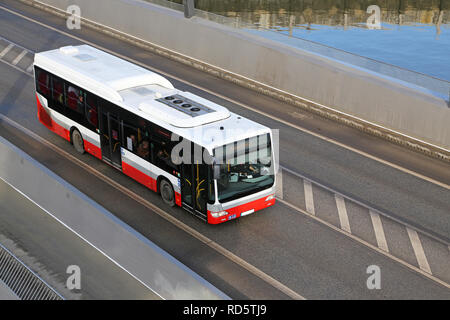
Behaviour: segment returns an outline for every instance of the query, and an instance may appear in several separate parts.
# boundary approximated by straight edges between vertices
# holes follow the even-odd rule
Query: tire
[[[72,133],[72,142],[75,149],[78,153],[83,154],[85,153],[84,144],[84,142],[82,136],[78,130],[76,129],[74,129]]]
[[[162,200],[168,205],[172,207],[175,205],[175,194],[171,183],[164,179],[163,178],[160,182],[160,192]]]

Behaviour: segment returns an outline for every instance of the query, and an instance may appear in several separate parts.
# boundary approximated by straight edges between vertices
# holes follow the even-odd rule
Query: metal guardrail
[[[30,269],[1,244],[0,245],[0,278],[4,283],[16,296],[23,300],[63,300],[65,299],[52,288],[46,282]]]

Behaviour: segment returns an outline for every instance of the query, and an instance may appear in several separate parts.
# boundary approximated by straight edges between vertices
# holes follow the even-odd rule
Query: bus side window
[[[88,93],[86,95],[86,119],[91,126],[96,130],[98,130],[98,116],[97,101],[96,97]]]
[[[79,113],[84,114],[84,94],[82,90],[81,90],[77,87],[71,84],[66,84],[66,97],[67,101],[66,106],[70,109],[74,111]]]
[[[181,171],[180,170],[179,166],[173,163],[171,155],[174,144],[170,141],[164,141],[164,140],[160,142],[156,142],[153,144],[154,148],[154,152],[155,156],[154,155],[155,164],[162,169],[172,174],[175,172]]]
[[[142,142],[138,140],[139,138],[138,130],[134,127],[128,124],[124,123],[123,126],[123,131],[125,143],[124,147],[128,150],[136,154],[138,150],[139,144]]]
[[[64,103],[63,82],[62,80],[55,77],[53,77],[52,82],[52,94],[53,100],[54,100],[61,105],[65,104]]]
[[[49,74],[45,71],[40,69],[36,69],[36,87],[38,92],[45,96],[48,96],[50,92],[50,78]]]

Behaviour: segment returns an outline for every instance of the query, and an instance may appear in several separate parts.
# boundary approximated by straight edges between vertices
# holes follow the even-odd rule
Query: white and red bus
[[[275,204],[275,159],[272,132],[269,128],[242,117],[217,104],[191,93],[178,90],[164,77],[110,54],[86,45],[65,47],[35,54],[34,68],[39,121],[49,129],[73,144],[74,148],[81,153],[87,152],[113,166],[155,192],[159,192],[166,205],[183,207],[194,215],[213,225],[243,216]]]

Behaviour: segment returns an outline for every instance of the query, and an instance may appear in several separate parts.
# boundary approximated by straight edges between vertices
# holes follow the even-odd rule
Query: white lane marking
[[[0,52],[0,59],[4,57],[14,46],[13,44],[9,44],[7,47],[2,50],[2,52]]]
[[[26,72],[31,73],[33,71],[34,63],[33,61],[28,68],[27,67]]]
[[[419,265],[420,269],[430,274],[432,274],[431,269],[429,265],[421,242],[417,232],[414,230],[407,227],[407,232],[411,242],[416,258]]]
[[[277,198],[283,199],[283,175],[281,167],[276,175],[276,190],[275,194]]]
[[[341,195],[343,198],[351,202],[359,205],[367,209],[375,212],[378,211],[380,215],[386,217],[395,222],[401,225],[415,229],[415,228],[400,219],[380,211],[374,209],[367,204],[346,195],[339,193],[335,190],[321,183],[314,181],[314,185],[332,193]],[[303,180],[310,180],[310,178],[303,175],[285,167],[280,166],[283,170]],[[421,234],[423,234],[438,242],[442,243],[443,240],[438,238],[432,234],[425,231],[421,230]]]
[[[28,52],[27,50],[23,50],[12,62],[13,65],[17,65],[17,64]]]
[[[166,220],[197,239],[238,265],[245,269],[254,275],[285,294],[295,300],[306,300],[306,298],[246,261],[237,256],[209,238],[205,236],[193,228],[185,224],[142,197],[131,191],[97,170],[65,151],[61,148],[46,140],[37,134],[2,114],[0,114],[0,119],[4,121],[39,142],[54,150],[77,165],[101,179],[124,194],[148,208]]]
[[[97,48],[138,65],[172,78],[178,81],[203,91],[217,97],[252,111],[260,114],[303,132],[346,149],[370,159],[391,167],[408,174],[437,185],[446,189],[450,189],[450,185],[441,182],[400,166],[377,157],[337,141],[301,127],[279,118],[271,114],[264,112],[240,102],[192,83],[186,80],[173,75],[126,56],[118,53],[94,43],[68,33],[45,24],[41,22],[9,9],[0,5],[0,9],[51,30],[89,45]],[[130,37],[137,39],[139,38],[128,35]],[[303,100],[308,101],[307,99],[303,98]],[[319,105],[318,103],[310,102]],[[148,42],[141,39],[141,41]]]
[[[450,284],[442,280],[437,278],[430,273],[425,272],[419,268],[404,261],[399,258],[394,256],[390,253],[385,251],[362,239],[352,234],[348,233],[328,222],[321,219],[316,216],[312,215],[306,211],[282,199],[276,199],[281,203],[310,218],[352,239],[381,254],[410,269],[445,287],[450,289]]]
[[[335,194],[335,198],[338,211],[339,218],[341,227],[345,232],[351,233],[351,230],[347,212],[344,198],[341,195]]]
[[[312,185],[310,181],[305,179],[304,180],[304,187],[305,199],[306,211],[311,214],[315,216],[314,201],[313,196]]]
[[[375,234],[377,242],[379,248],[387,252],[389,252],[388,246],[385,235],[381,219],[379,214],[370,210],[369,211],[370,215]]]
[[[15,65],[13,65],[10,63],[4,60],[1,60],[0,58],[0,62],[5,64],[13,68],[18,71],[23,73],[29,76],[33,77],[33,74],[29,73],[24,70],[23,70]]]

